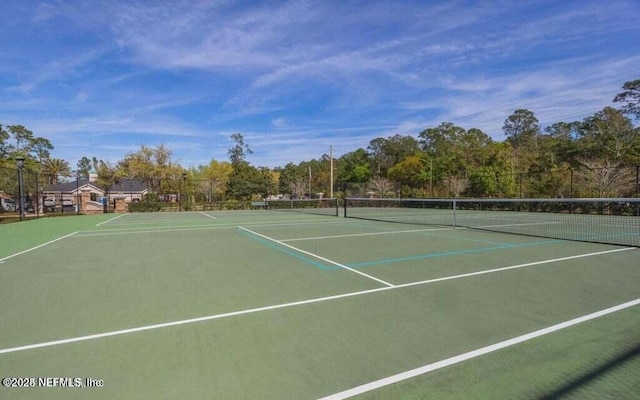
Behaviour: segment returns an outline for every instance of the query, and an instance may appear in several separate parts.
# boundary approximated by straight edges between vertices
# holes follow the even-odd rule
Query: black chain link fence
[[[29,216],[38,216],[43,213],[53,211],[47,208],[44,203],[43,188],[51,183],[51,177],[47,175],[35,172],[25,168],[19,170],[16,168],[0,167],[0,214],[14,214],[21,218]]]
[[[383,178],[372,179],[368,182],[338,182],[335,187],[339,197],[387,198],[437,198],[460,197],[495,198],[587,198],[640,197],[640,165],[629,167],[593,168],[571,168],[531,173],[508,173],[478,170],[472,173],[462,172],[455,175],[447,175],[437,178],[411,182],[396,182]]]
[[[448,175],[416,182],[399,183],[383,178],[373,179],[368,182],[337,182],[334,187],[335,197],[398,198],[435,198],[458,197],[499,198],[573,198],[640,197],[640,166],[597,168],[572,168],[532,173],[497,173],[489,171],[462,172],[456,175]],[[49,213],[80,213],[84,211],[80,193],[71,187],[82,182],[76,178],[66,178],[67,190],[54,191],[50,189],[59,182],[59,178],[24,168],[20,172],[17,168],[0,167],[0,212],[3,216],[36,217]],[[185,177],[173,179],[156,179],[142,182],[148,193],[163,211],[200,211],[250,209],[256,200],[262,200],[259,194],[252,198],[238,199],[226,198],[226,181],[206,179],[190,179]],[[94,182],[97,189],[104,192],[99,201],[105,206],[100,212],[113,212],[116,205],[107,189]],[[20,199],[19,171],[22,175],[23,195]],[[138,194],[136,201],[144,196]],[[135,196],[131,193],[131,203]],[[21,214],[21,204],[25,205]]]

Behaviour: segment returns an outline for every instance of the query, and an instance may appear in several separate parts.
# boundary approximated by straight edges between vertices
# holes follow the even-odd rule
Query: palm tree
[[[48,158],[43,161],[42,166],[42,173],[47,176],[47,179],[50,184],[57,184],[59,176],[63,176],[67,177],[72,175],[72,172],[68,162],[62,159],[52,158]]]

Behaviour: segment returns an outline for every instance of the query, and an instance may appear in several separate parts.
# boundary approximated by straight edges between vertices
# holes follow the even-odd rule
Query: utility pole
[[[434,159],[430,158],[430,175],[429,173],[430,181],[430,197],[433,197],[433,160]]]
[[[309,174],[309,199],[312,199],[312,186],[311,188],[312,178],[311,167],[310,164],[308,168]]]
[[[332,146],[330,146],[330,198],[332,198],[334,197],[333,190],[334,181],[333,172],[333,155]]]

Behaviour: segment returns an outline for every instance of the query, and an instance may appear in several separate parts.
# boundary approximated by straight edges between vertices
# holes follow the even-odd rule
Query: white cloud
[[[19,122],[53,141],[57,151],[72,158],[79,151],[118,158],[116,152],[162,142],[172,146],[186,164],[212,158],[225,158],[231,132],[243,132],[256,153],[249,158],[257,164],[273,166],[322,156],[332,144],[339,154],[367,146],[372,138],[397,134],[414,134],[446,120],[467,128],[478,127],[500,139],[503,120],[517,108],[531,108],[543,124],[585,117],[607,105],[625,81],[637,78],[640,57],[635,54],[639,8],[632,2],[613,2],[604,7],[598,2],[480,2],[472,7],[463,2],[322,2],[292,1],[260,4],[225,1],[64,1],[41,2],[20,14],[27,30],[44,33],[42,41],[27,35],[15,36],[5,27],[0,30],[7,38],[6,56],[0,60],[0,123]]]
[[[89,97],[89,95],[87,92],[83,91],[79,91],[74,97],[73,100],[75,102],[81,103],[86,101]]]
[[[281,128],[286,126],[287,124],[287,123],[286,119],[282,117],[279,117],[271,121],[272,125],[276,127],[277,128]]]

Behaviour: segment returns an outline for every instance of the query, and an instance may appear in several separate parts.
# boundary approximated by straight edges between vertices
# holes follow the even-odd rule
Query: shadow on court
[[[606,361],[600,364],[595,366],[583,374],[572,379],[562,386],[550,392],[540,396],[539,399],[550,400],[572,398],[580,397],[578,391],[589,390],[589,386],[597,382],[606,378],[611,378],[612,383],[605,383],[615,391],[621,393],[632,393],[631,387],[640,385],[640,378],[638,374],[640,366],[640,342],[637,345],[618,354]],[[622,368],[631,368],[631,373],[621,370]],[[634,362],[638,364],[635,368],[631,366]],[[616,377],[612,377],[615,373]]]

